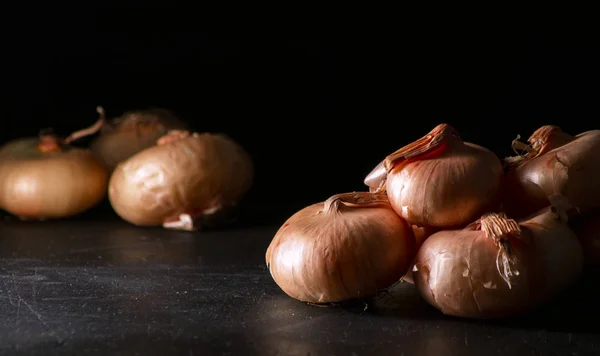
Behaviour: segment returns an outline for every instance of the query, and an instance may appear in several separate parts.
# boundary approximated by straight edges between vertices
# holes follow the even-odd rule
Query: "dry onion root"
[[[98,136],[92,142],[90,147],[94,153],[99,159],[111,171],[121,162],[146,148],[153,146],[159,138],[167,134],[169,130],[186,130],[188,126],[171,112],[165,109],[156,108],[152,109],[127,112],[121,116],[110,120],[106,120]],[[105,112],[102,107],[98,107],[97,111],[101,118],[105,120]]]
[[[540,128],[528,139],[529,145],[524,144],[517,139],[513,141],[513,149],[518,150],[525,150],[525,154],[506,158],[507,172],[504,190],[507,197],[505,209],[511,215],[517,217],[525,216],[543,207],[548,205],[548,196],[555,195],[560,195],[564,196],[583,213],[587,212],[600,206],[600,175],[600,130],[596,130],[585,132],[576,136],[572,136],[562,132],[559,127],[548,125]]]
[[[392,206],[397,213],[413,225],[440,228],[451,228],[464,226],[475,219],[488,209],[495,201],[503,173],[500,159],[493,153],[487,149],[471,143],[463,142],[455,129],[446,124],[439,124],[429,134],[389,155],[365,178],[364,183],[375,192],[386,190]]]
[[[318,304],[326,304],[373,297],[379,291],[389,287],[400,280],[409,267],[415,252],[415,238],[409,225],[393,211],[385,194],[376,194],[364,192],[336,194],[323,202],[311,205],[292,215],[282,226],[276,234],[266,252],[266,263],[275,282],[287,295],[300,301]]]
[[[158,140],[156,145],[140,152],[119,164],[114,171],[109,182],[109,200],[115,212],[125,220],[137,226],[162,226],[169,229],[196,230],[206,226],[220,223],[220,218],[233,208],[249,189],[252,183],[254,167],[249,154],[238,144],[224,135],[173,130]]]
[[[71,146],[70,143],[82,137],[95,133],[104,124],[102,119],[89,128],[75,132],[65,139],[60,139],[56,135],[45,133],[36,138],[24,138],[11,141],[0,148],[0,208],[24,220],[40,220],[72,217],[88,210],[105,198],[108,176],[105,168],[94,156],[90,150]]]
[[[582,249],[574,233],[567,225],[570,209],[560,197],[556,197],[553,205],[520,222],[508,218],[502,213],[490,213],[483,215],[481,219],[461,230],[442,231],[433,235],[426,240],[417,254],[413,273],[415,284],[421,295],[427,302],[447,315],[471,318],[491,318],[513,316],[533,308],[552,299],[577,280],[583,268]]]

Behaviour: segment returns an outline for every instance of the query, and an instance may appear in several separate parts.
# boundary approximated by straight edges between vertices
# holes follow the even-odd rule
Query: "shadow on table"
[[[565,293],[546,305],[541,306],[522,316],[498,320],[476,320],[447,316],[428,304],[421,298],[413,285],[406,283],[400,283],[393,287],[387,292],[382,293],[372,301],[373,307],[367,310],[382,316],[395,317],[407,317],[431,320],[451,320],[477,324],[495,325],[515,329],[535,329],[556,332],[585,333],[600,334],[600,325],[588,320],[595,312],[597,303],[597,293],[595,283],[590,282],[600,277],[600,269],[588,269],[577,283]],[[360,304],[353,307],[355,311],[360,309]]]
[[[92,264],[135,265],[154,264],[186,265],[207,264],[264,264],[264,254],[277,227],[258,227],[244,228],[232,226],[193,232],[166,230],[161,228],[137,227],[115,218],[108,218],[103,220],[85,220],[34,222],[26,222],[15,220],[4,221],[0,227],[0,258],[29,259],[74,264],[81,263]]]

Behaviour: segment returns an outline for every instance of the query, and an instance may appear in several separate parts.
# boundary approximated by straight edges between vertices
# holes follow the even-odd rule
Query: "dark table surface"
[[[368,303],[354,306],[325,308],[308,305],[287,297],[272,280],[264,263],[264,252],[278,226],[254,227],[239,226],[194,233],[135,227],[114,218],[87,220],[28,223],[11,220],[0,221],[0,354],[50,355],[57,354],[142,355],[423,355],[600,355],[600,339],[592,271],[568,296],[526,318],[499,322],[468,321],[444,316],[421,300],[412,285],[401,283]]]

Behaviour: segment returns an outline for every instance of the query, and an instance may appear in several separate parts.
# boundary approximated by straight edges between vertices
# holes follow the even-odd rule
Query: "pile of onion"
[[[111,171],[121,162],[146,148],[153,146],[159,138],[167,134],[169,130],[187,130],[187,125],[170,111],[165,109],[157,108],[153,109],[126,112],[122,116],[109,120],[105,120],[99,134],[92,142],[90,147],[94,153],[99,159]],[[98,107],[97,110],[101,118],[105,119],[105,112],[102,107]]]
[[[482,214],[494,203],[501,181],[503,172],[500,159],[493,153],[487,149],[477,145],[463,141],[456,130],[448,124],[440,124],[423,137],[389,155],[364,179],[364,183],[374,191],[386,191],[392,206],[397,213],[411,224],[436,228],[449,228],[463,226]]]
[[[97,123],[90,128],[75,132],[64,140],[53,134],[43,133],[38,137],[17,139],[7,143],[0,148],[0,208],[25,220],[39,220],[65,218],[77,215],[88,210],[100,202],[106,195],[108,174],[104,166],[97,160],[89,149],[75,147],[69,144],[80,138],[94,133],[104,124],[101,118]]]
[[[513,149],[525,150],[525,154],[506,159],[507,173],[504,185],[505,209],[511,216],[522,217],[549,205],[548,196],[555,195],[561,195],[567,198],[569,202],[578,208],[582,214],[600,206],[600,180],[600,130],[588,131],[575,136],[568,135],[556,126],[547,125],[540,128],[528,139],[529,146],[517,140],[513,141]]]
[[[250,156],[242,147],[231,139],[221,134],[200,133],[192,133],[188,131],[172,130],[166,135],[160,138],[154,146],[147,148],[118,164],[111,176],[108,191],[110,203],[117,214],[130,223],[141,226],[162,226],[170,229],[195,230],[216,223],[234,207],[251,187],[254,169]]]
[[[445,314],[471,318],[496,318],[517,315],[551,300],[577,280],[583,268],[583,252],[576,235],[567,225],[570,207],[558,199],[554,205],[518,222],[501,213],[487,213],[475,222],[460,230],[448,230],[435,233],[426,240],[417,254],[413,274],[415,285],[424,299]]]
[[[514,140],[513,147],[526,150],[526,154],[502,160],[488,149],[462,140],[456,130],[447,124],[440,124],[426,135],[387,156],[362,181],[370,188],[368,192],[334,195],[325,202],[306,207],[289,218],[277,232],[266,253],[267,264],[276,283],[289,296],[305,302],[324,303],[374,296],[377,291],[388,288],[400,280],[414,284],[422,298],[444,314],[469,318],[502,318],[521,314],[553,300],[579,279],[585,261],[589,264],[600,263],[600,190],[598,173],[597,132],[592,131],[576,136],[568,136],[554,126],[542,126],[530,139],[530,146]]]
[[[335,194],[324,202],[311,205],[297,212],[289,218],[277,232],[266,252],[266,263],[275,282],[289,296],[301,301],[318,304],[325,304],[374,297],[377,292],[389,287],[398,281],[410,267],[415,251],[415,237],[409,224],[395,213],[390,205],[386,195],[366,192]]]

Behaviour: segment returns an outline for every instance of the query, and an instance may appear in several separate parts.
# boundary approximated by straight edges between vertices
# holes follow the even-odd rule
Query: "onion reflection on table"
[[[413,286],[407,283],[399,283],[384,294],[365,302],[368,306],[365,311],[365,303],[359,303],[341,307],[317,307],[289,298],[274,286],[255,302],[251,302],[244,319],[253,320],[253,324],[247,324],[248,336],[256,341],[256,347],[266,354],[305,355],[312,354],[385,354],[398,355],[403,354],[428,356],[477,354],[477,350],[501,349],[520,350],[528,347],[525,341],[511,345],[506,345],[506,336],[513,332],[522,332],[506,326],[492,325],[483,325],[479,322],[446,317],[422,300]]]
[[[253,325],[245,325],[257,343],[257,347],[267,353],[277,353],[289,355],[328,354],[376,353],[393,354],[448,355],[457,355],[460,353],[448,353],[455,340],[458,332],[445,328],[445,332],[434,328],[436,323],[453,323],[427,304],[421,299],[412,285],[401,283],[391,289],[389,293],[364,301],[337,306],[318,307],[289,298],[272,283],[271,289],[267,290],[257,301],[250,304],[244,319],[253,321]]]
[[[142,263],[185,264],[194,263],[196,259],[194,248],[194,237],[188,234],[172,234],[170,236],[150,237],[138,228],[132,227],[123,227],[114,229],[101,240],[102,245],[95,252],[101,252],[101,256],[105,256],[110,262],[119,264]]]
[[[194,234],[159,231],[131,226],[123,222],[113,223],[71,221],[67,224],[60,222],[24,222],[9,220],[3,222],[0,228],[0,257],[12,257],[36,259],[69,261],[76,260],[92,263],[137,264],[153,263],[170,264],[192,264],[196,262]]]

